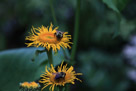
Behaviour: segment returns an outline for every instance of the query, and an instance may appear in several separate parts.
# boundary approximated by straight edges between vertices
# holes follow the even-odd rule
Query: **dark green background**
[[[136,91],[136,68],[135,63],[136,57],[135,49],[136,45],[135,44],[134,37],[132,37],[136,35],[136,0],[81,0],[79,30],[78,43],[75,60],[76,62],[74,66],[76,71],[84,74],[78,77],[84,82],[81,83],[77,81],[75,85],[70,86],[71,91]],[[31,81],[39,79],[40,75],[44,70],[45,65],[48,65],[48,62],[46,53],[42,53],[36,58],[34,62],[31,61],[37,48],[30,48],[26,48],[25,42],[25,36],[27,36],[30,31],[32,26],[37,27],[42,25],[49,26],[51,22],[54,24],[50,6],[49,0],[1,0],[0,3],[0,65],[0,91],[18,91],[19,86],[19,82],[27,81]],[[67,31],[71,34],[73,39],[74,33],[75,20],[76,2],[78,0],[53,0],[53,6],[58,24],[53,26],[59,26],[59,30],[63,31]],[[59,64],[64,58],[66,60],[63,54],[62,49],[59,53],[54,55],[54,60],[55,66]],[[66,50],[68,58],[70,57],[71,50]],[[38,48],[38,49],[42,50],[42,48]],[[71,62],[68,60],[67,58],[67,62]]]

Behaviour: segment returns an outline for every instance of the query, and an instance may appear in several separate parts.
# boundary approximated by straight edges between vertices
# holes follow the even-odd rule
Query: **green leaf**
[[[117,29],[116,29],[114,34],[113,37],[113,38],[117,37],[120,33],[119,29],[120,30],[121,14],[120,13],[125,7],[129,1],[130,0],[102,0],[106,5],[114,11],[115,11],[117,16],[119,17],[117,17],[118,19],[118,25]]]
[[[127,4],[130,0],[102,0],[108,7],[115,11],[115,12],[120,13],[120,11],[124,9]]]
[[[125,8],[129,1],[132,1],[130,0],[113,0],[113,1],[118,9],[119,9],[119,11],[123,10]]]
[[[102,0],[108,7],[112,9],[118,13],[120,13],[118,9],[113,1],[114,0]]]
[[[45,52],[40,54],[37,58],[36,56],[34,63],[31,59],[32,59],[34,55],[36,50],[42,50],[42,48],[21,48],[19,49],[8,50],[6,51],[0,52],[0,75],[1,79],[0,84],[0,91],[18,91],[19,87],[19,83],[21,82],[28,81],[34,81],[39,79],[43,71],[44,73],[45,65],[49,66],[48,65],[48,63],[47,54]],[[56,65],[60,64],[60,63],[64,58],[62,54],[62,50],[60,50],[58,54],[53,56],[54,62],[55,67]]]
[[[121,35],[123,39],[128,40],[129,38],[132,34],[133,31],[134,33],[136,26],[135,25],[135,21],[129,21],[123,18],[122,18],[120,26],[120,35]]]

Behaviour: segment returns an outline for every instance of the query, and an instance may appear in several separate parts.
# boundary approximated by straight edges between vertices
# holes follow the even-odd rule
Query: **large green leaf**
[[[129,1],[132,1],[130,0],[113,0],[113,1],[118,9],[119,9],[119,11],[123,10],[125,8]]]
[[[120,11],[124,9],[127,4],[129,0],[102,0],[108,7],[112,9],[118,13],[120,13]]]
[[[112,9],[118,13],[119,13],[119,11],[114,2],[112,1],[114,0],[103,0],[103,1],[108,7]]]
[[[34,62],[30,59],[32,59],[34,55],[36,50],[42,50],[42,48],[21,48],[19,49],[9,50],[1,52],[0,53],[0,78],[1,76],[0,85],[0,91],[18,91],[19,85],[20,82],[29,81],[34,81],[39,79],[42,72],[44,72],[45,65],[48,65],[47,54],[45,52],[36,57],[35,61]],[[57,65],[63,60],[62,49],[58,54],[54,55],[54,65]]]
[[[128,4],[129,0],[102,0],[107,6],[117,13],[118,19],[119,20],[118,23],[118,27],[115,32],[113,36],[113,38],[114,38],[120,34],[120,32],[118,31],[120,28],[121,15],[120,12],[124,9],[127,4]]]

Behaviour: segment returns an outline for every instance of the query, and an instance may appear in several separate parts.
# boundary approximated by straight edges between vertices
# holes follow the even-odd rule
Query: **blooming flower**
[[[59,28],[57,27],[53,29],[53,27],[52,22],[49,28],[47,27],[42,26],[37,28],[32,27],[30,35],[26,37],[26,40],[32,41],[30,43],[26,43],[27,45],[27,47],[33,46],[37,47],[41,46],[42,47],[47,47],[45,48],[49,51],[50,48],[54,49],[53,50],[53,51],[57,52],[55,51],[60,50],[60,46],[61,47],[65,49],[66,48],[70,48],[72,47],[68,44],[72,44],[72,42],[70,42],[71,36],[72,35],[68,35],[67,36],[68,32],[63,32],[56,30]]]
[[[33,81],[34,82],[26,82],[20,83],[20,87],[27,88],[27,89],[31,89],[32,87],[32,89],[39,88],[40,87],[39,83],[37,83]]]
[[[67,83],[70,83],[75,84],[75,82],[73,81],[77,80],[82,81],[75,76],[78,75],[82,75],[82,73],[76,73],[74,70],[73,66],[72,66],[69,68],[67,68],[67,64],[65,65],[63,65],[63,61],[60,66],[59,65],[57,70],[59,71],[56,71],[53,66],[52,64],[50,69],[49,67],[49,70],[48,70],[46,65],[44,74],[41,75],[42,78],[39,82],[44,84],[45,85],[42,89],[42,90],[48,86],[51,85],[49,89],[50,91],[54,91],[55,84],[56,86],[58,86],[56,85],[63,86]]]

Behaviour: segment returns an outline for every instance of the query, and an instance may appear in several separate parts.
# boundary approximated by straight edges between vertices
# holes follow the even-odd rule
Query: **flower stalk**
[[[50,51],[47,50],[47,54],[49,63],[49,65],[53,64],[53,60],[52,53],[52,49],[48,50]]]
[[[51,11],[53,18],[55,24],[57,25],[57,22],[54,9],[53,6],[53,0],[48,0],[50,1],[50,5]]]
[[[58,89],[58,91],[65,91],[65,87],[59,86]]]
[[[73,47],[72,50],[71,55],[71,59],[72,63],[74,63],[75,55],[77,47],[78,34],[79,30],[79,24],[80,10],[80,0],[77,0],[76,14],[75,21],[75,26],[74,33],[73,44],[75,44],[71,47]]]

